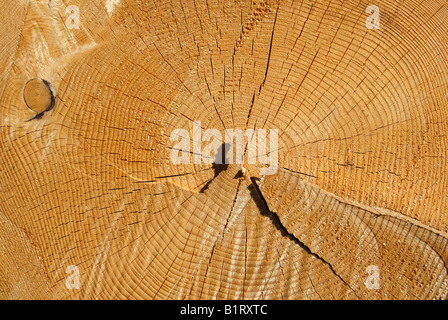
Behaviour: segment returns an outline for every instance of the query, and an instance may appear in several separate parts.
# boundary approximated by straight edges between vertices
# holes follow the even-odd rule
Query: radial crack
[[[252,177],[250,179],[252,188],[250,193],[255,193],[259,201],[256,201],[256,203],[259,208],[261,213],[265,216],[269,217],[273,223],[273,224],[281,233],[281,235],[286,237],[292,241],[297,244],[309,254],[316,258],[328,266],[334,275],[337,277],[354,292],[355,295],[359,298],[356,293],[350,285],[336,272],[331,263],[327,261],[318,254],[312,251],[308,246],[287,230],[285,226],[282,223],[278,215],[274,212],[269,209],[269,207],[256,182],[256,178]]]
[[[266,81],[269,69],[270,62],[271,58],[272,47],[274,35],[275,28],[277,20],[277,17],[279,9],[279,3],[278,3],[276,12],[273,24],[272,32],[270,40],[269,53],[268,51],[267,64],[266,66],[264,78],[259,88],[259,92],[261,92],[262,87],[264,86]]]

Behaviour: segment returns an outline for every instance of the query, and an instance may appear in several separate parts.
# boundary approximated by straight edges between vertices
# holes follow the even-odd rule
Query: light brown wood
[[[54,99],[52,95],[51,89],[46,81],[39,79],[30,79],[25,85],[23,93],[23,97],[24,101],[29,108],[34,111],[38,114],[42,113],[48,110],[51,106]]]
[[[0,295],[1,299],[444,299],[448,297],[448,2],[440,0],[378,1],[177,0],[173,1],[89,0],[66,1],[58,0],[1,0],[0,165]],[[174,164],[169,156],[174,143],[169,138],[174,129],[192,130],[193,121],[200,121],[202,129],[278,129],[278,173],[271,175],[260,175],[261,164],[249,164],[246,156],[243,164]],[[54,91],[37,90],[45,102],[23,92],[29,79],[44,79]],[[376,5],[380,11],[380,29],[367,28],[368,5]],[[69,5],[79,7],[79,29],[76,20]],[[48,93],[54,94],[54,106],[47,111]],[[380,287],[372,288],[372,265]],[[74,279],[73,266],[79,271],[79,288]]]

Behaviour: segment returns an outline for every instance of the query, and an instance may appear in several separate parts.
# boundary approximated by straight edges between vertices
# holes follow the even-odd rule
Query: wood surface
[[[448,293],[448,2],[444,0],[403,1],[245,0],[0,0],[0,299],[447,299]],[[193,121],[200,121],[202,129],[278,129],[278,171],[272,175],[259,175],[260,164],[239,164],[172,164],[170,135],[176,128],[191,131]],[[380,8],[380,29],[367,29],[368,5]],[[369,266],[377,266],[379,288],[369,288]],[[70,23],[70,4],[79,8],[79,30]],[[77,287],[70,286],[73,266],[79,271]]]

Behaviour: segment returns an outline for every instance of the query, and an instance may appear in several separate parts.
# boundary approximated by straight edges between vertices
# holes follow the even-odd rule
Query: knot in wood
[[[23,92],[23,97],[26,104],[28,108],[37,113],[40,114],[48,110],[53,106],[54,96],[52,92],[50,84],[46,80],[40,79],[30,79],[25,85]]]

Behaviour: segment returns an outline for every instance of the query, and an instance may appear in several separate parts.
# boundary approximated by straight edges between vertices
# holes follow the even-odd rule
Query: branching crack
[[[262,214],[270,218],[276,228],[281,232],[282,236],[286,237],[298,245],[303,249],[309,254],[313,256],[328,266],[334,275],[337,277],[354,292],[357,297],[356,293],[350,285],[336,272],[331,263],[327,261],[318,254],[312,251],[308,246],[287,230],[285,226],[282,223],[278,215],[274,212],[269,209],[267,202],[261,192],[256,181],[256,178],[251,177],[251,193],[255,193],[256,197],[253,198],[259,201],[255,201],[260,210]]]

